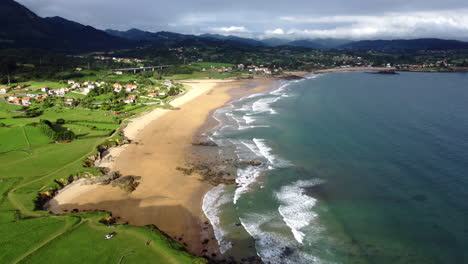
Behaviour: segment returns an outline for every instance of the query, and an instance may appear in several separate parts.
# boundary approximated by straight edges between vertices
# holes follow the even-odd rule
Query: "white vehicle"
[[[106,241],[107,240],[112,238],[115,236],[113,234],[109,234],[105,236]]]

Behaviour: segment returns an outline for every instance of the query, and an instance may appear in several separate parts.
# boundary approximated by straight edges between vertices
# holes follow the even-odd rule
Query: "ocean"
[[[403,73],[396,75],[384,75],[355,72],[312,75],[297,81],[278,81],[270,91],[245,97],[214,113],[221,125],[206,134],[220,146],[220,155],[233,155],[245,162],[255,161],[261,163],[237,169],[237,186],[218,185],[206,195],[203,202],[203,209],[214,227],[216,238],[224,255],[242,259],[257,255],[266,263],[454,263],[468,263],[468,73]]]

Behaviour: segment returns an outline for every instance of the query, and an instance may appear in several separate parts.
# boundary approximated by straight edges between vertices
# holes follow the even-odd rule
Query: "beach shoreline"
[[[106,168],[110,171],[117,171],[124,175],[141,176],[140,186],[133,193],[126,193],[119,189],[108,185],[90,185],[78,180],[65,188],[49,202],[48,209],[54,213],[62,213],[75,210],[84,211],[103,210],[108,211],[121,222],[125,222],[132,225],[144,225],[153,224],[186,247],[189,251],[196,255],[212,257],[219,254],[217,242],[214,238],[213,231],[202,209],[203,196],[214,186],[204,181],[198,174],[186,175],[176,169],[189,163],[197,153],[193,149],[192,144],[203,132],[217,125],[212,116],[215,110],[225,106],[235,99],[253,93],[261,92],[271,86],[275,79],[271,78],[256,78],[252,80],[199,80],[182,82],[193,87],[188,92],[172,101],[170,105],[179,110],[156,109],[132,119],[122,131],[131,143],[111,148],[95,166]]]

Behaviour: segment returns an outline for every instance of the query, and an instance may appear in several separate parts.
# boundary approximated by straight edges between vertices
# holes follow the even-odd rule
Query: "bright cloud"
[[[214,27],[210,29],[213,31],[219,33],[247,33],[251,31],[247,30],[244,26],[231,26],[229,27]]]
[[[285,22],[290,28],[283,33],[292,38],[338,38],[361,39],[390,38],[442,37],[449,38],[457,37],[468,38],[468,9],[460,10],[437,12],[390,13],[379,16],[335,16],[315,17],[311,18],[307,17],[298,17],[288,16],[280,17],[279,20]],[[267,30],[262,34],[261,38],[272,37],[277,33],[273,30]]]

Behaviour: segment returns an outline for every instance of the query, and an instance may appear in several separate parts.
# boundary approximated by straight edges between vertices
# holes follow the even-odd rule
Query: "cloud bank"
[[[40,0],[20,0],[18,1],[42,16],[59,16],[102,29],[110,28],[124,30],[135,28],[151,31],[163,30],[191,34],[212,33],[245,37],[264,38],[276,37],[294,39],[317,38],[364,39],[384,39],[432,37],[468,40],[468,1],[454,0],[439,1],[431,0],[391,0],[330,0],[326,1],[306,0],[283,1],[275,0],[266,1],[254,0],[221,1],[209,0],[174,0],[170,1],[138,0],[131,1],[113,0]]]

